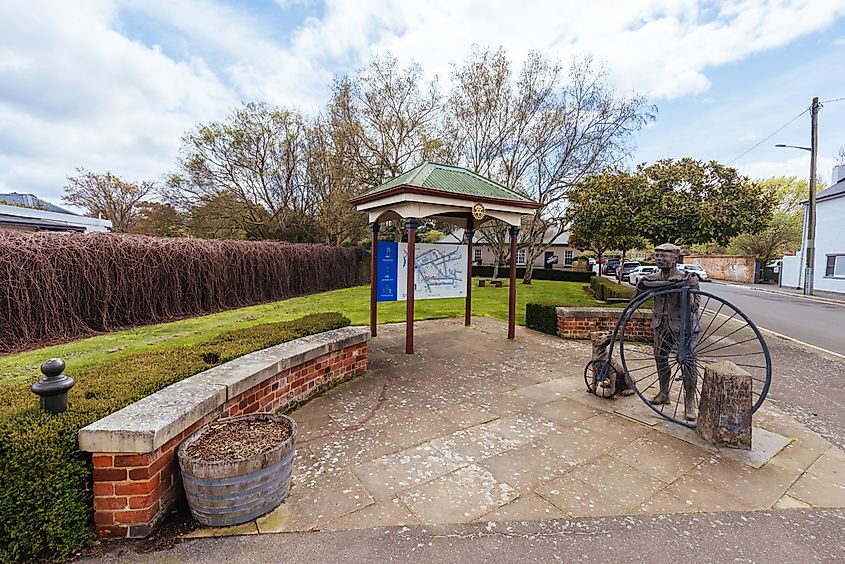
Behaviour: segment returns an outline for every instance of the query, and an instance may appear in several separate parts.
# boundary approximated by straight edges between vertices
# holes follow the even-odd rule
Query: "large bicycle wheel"
[[[621,360],[635,392],[651,409],[667,419],[694,429],[696,423],[685,419],[685,409],[688,395],[697,412],[706,365],[728,360],[750,373],[752,378],[752,413],[758,409],[767,396],[771,382],[771,360],[768,348],[759,330],[743,312],[721,297],[700,290],[675,288],[653,292],[650,297],[663,296],[668,300],[681,299],[682,292],[686,292],[689,300],[697,304],[696,313],[688,316],[683,348],[677,326],[672,328],[663,327],[655,330],[656,336],[645,336],[638,321],[645,317],[651,317],[649,296],[642,296],[630,304],[620,321],[619,340]],[[665,393],[666,403],[652,402]]]

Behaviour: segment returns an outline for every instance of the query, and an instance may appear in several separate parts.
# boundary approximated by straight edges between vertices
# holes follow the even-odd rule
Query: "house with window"
[[[817,290],[845,293],[845,165],[834,166],[832,179],[834,183],[828,188],[819,193],[816,199],[816,222],[813,288]],[[804,239],[799,255],[783,257],[781,267],[782,271],[781,284],[788,287],[803,288],[805,283],[807,216],[805,212]]]
[[[572,268],[574,259],[582,254],[579,250],[573,248],[568,245],[568,233],[566,232],[554,238],[554,233],[548,232],[546,241],[551,243],[543,255],[535,259],[534,268],[544,268],[559,269]],[[486,241],[481,231],[476,231],[473,243],[473,263],[480,265],[493,265],[495,261],[495,255]],[[464,242],[464,229],[456,229],[453,233],[449,234],[437,241],[437,244],[460,244]],[[526,249],[517,249],[516,266],[525,266],[526,260]]]

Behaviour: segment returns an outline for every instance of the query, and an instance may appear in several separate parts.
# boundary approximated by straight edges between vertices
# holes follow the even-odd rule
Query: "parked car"
[[[624,281],[628,281],[630,273],[642,265],[636,261],[627,261],[622,265],[621,279]]]
[[[605,260],[602,266],[602,274],[609,275],[614,275],[621,262],[621,260],[617,258],[610,258]]]
[[[654,273],[658,271],[658,267],[654,266],[640,266],[635,269],[629,274],[629,283],[636,286],[641,279],[646,276]]]
[[[678,264],[677,266],[678,270],[681,270],[696,275],[701,281],[706,282],[710,281],[708,276],[706,272],[700,265],[694,264]]]

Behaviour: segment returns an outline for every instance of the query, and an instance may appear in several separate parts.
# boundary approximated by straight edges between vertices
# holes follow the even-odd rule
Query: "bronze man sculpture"
[[[686,358],[678,358],[684,391],[684,418],[689,421],[695,421],[697,414],[697,405],[695,399],[698,373],[693,352],[700,337],[701,329],[698,295],[693,295],[689,305],[689,315],[681,316],[681,300],[679,292],[655,296],[652,318],[654,353],[660,389],[650,402],[655,405],[668,404],[672,373],[669,362],[669,354],[678,355],[682,319],[686,319],[688,324],[684,330]],[[675,244],[666,243],[655,247],[655,262],[660,270],[656,273],[643,277],[637,286],[637,295],[647,290],[647,282],[652,282],[663,281],[668,283],[685,280],[694,288],[698,287],[698,277],[693,274],[681,271],[676,268],[680,250]]]

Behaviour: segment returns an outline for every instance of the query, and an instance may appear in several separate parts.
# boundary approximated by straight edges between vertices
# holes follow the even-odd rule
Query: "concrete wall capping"
[[[600,307],[559,307],[555,309],[559,317],[576,318],[610,318],[619,319],[624,308]],[[650,319],[652,315],[652,310],[648,309],[640,308],[631,315],[631,319]]]
[[[282,372],[328,354],[366,342],[371,338],[369,329],[362,327],[344,327],[295,340],[246,355],[180,381],[81,429],[78,436],[80,450],[90,452],[121,453],[152,453],[196,422],[217,411],[222,412],[222,406],[227,402]]]

